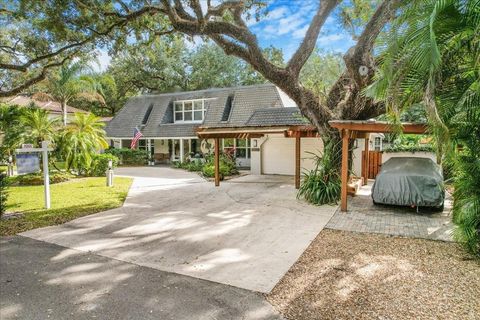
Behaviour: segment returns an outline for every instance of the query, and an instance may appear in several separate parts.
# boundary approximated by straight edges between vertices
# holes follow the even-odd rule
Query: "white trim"
[[[183,163],[184,161],[184,139],[179,139],[180,143],[180,147],[179,145],[180,150],[179,150],[180,152],[180,156],[179,154],[180,158],[180,163]]]
[[[197,136],[193,136],[177,137],[146,137],[144,136],[140,139],[149,139],[162,140],[181,139],[202,139]],[[130,140],[134,138],[130,137],[106,137],[106,139],[110,139],[111,140],[115,139]]]
[[[178,100],[173,102],[173,113],[174,123],[177,124],[198,123],[202,123],[204,121],[206,112],[205,99],[201,98],[202,99],[198,99]],[[194,120],[195,112],[201,112],[201,120]],[[201,101],[201,109],[195,110],[195,103]],[[190,102],[191,106],[191,110],[185,110],[185,104]],[[185,120],[185,114],[190,114],[192,118],[191,120]],[[181,111],[176,111],[177,103],[181,103]],[[182,114],[182,120],[177,120],[176,117],[177,114]]]

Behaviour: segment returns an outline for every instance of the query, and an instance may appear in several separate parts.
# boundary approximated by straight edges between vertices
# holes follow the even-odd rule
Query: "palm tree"
[[[76,113],[74,119],[64,130],[59,144],[66,161],[68,169],[73,168],[77,169],[78,173],[88,169],[91,165],[93,155],[100,150],[108,147],[108,144],[105,139],[106,134],[103,128],[105,124],[101,120],[101,119],[93,114]]]
[[[21,118],[25,113],[28,109],[13,105],[0,104],[0,134],[2,137],[0,148],[0,153],[3,157],[7,157],[13,154],[13,152],[23,141],[25,132],[23,124],[21,121]]]
[[[46,100],[52,100],[60,102],[63,114],[63,125],[67,126],[67,112],[66,107],[69,101],[75,98],[82,98],[91,101],[98,101],[102,103],[105,103],[103,96],[99,92],[99,87],[97,83],[93,78],[86,75],[82,75],[88,68],[86,63],[83,61],[78,61],[69,65],[65,65],[60,68],[59,72],[54,74],[48,78],[47,88],[46,92],[39,92],[34,94],[34,98],[45,101]]]
[[[412,0],[405,6],[400,17],[394,21],[390,32],[386,37],[386,49],[382,54],[382,64],[375,83],[367,90],[367,94],[385,101],[392,115],[398,119],[400,112],[416,104],[421,104],[427,112],[430,128],[436,139],[438,147],[438,157],[444,156],[454,167],[454,196],[453,219],[457,226],[455,237],[470,251],[480,256],[480,66],[480,0]]]
[[[59,118],[50,118],[48,113],[46,110],[35,108],[31,108],[26,110],[24,115],[21,116],[21,122],[25,129],[25,140],[34,142],[35,144],[40,145],[42,141],[46,141],[53,142],[57,134]]]

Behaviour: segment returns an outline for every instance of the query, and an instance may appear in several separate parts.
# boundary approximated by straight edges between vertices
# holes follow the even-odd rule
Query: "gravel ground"
[[[317,237],[307,250],[266,298],[288,319],[463,319],[480,319],[480,261],[472,260],[457,244],[429,240],[391,237],[382,235],[364,234],[324,229]]]

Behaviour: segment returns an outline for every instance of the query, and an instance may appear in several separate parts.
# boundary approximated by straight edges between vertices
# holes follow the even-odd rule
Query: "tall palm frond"
[[[453,218],[457,226],[455,237],[467,247],[470,251],[480,255],[480,36],[480,0],[411,0],[404,5],[400,16],[394,22],[386,36],[380,60],[380,69],[373,84],[366,91],[367,95],[386,102],[389,112],[397,115],[414,104],[421,104],[427,112],[430,130],[436,138],[436,144],[439,150],[439,156],[444,155],[455,168],[454,185],[455,189],[454,196]]]
[[[66,127],[60,140],[60,147],[67,163],[68,168],[74,168],[81,172],[86,170],[91,167],[93,155],[100,150],[108,147],[105,137],[104,124],[101,119],[93,114],[76,113],[73,121]]]
[[[53,142],[57,133],[59,121],[59,119],[55,117],[50,117],[46,110],[35,108],[37,109],[27,109],[20,119],[25,129],[25,140],[30,141],[39,146],[42,141],[46,141]]]
[[[67,65],[62,66],[57,73],[51,75],[48,79],[47,92],[39,92],[34,94],[34,98],[41,101],[50,100],[56,101],[60,103],[63,111],[63,122],[66,127],[67,121],[67,115],[66,106],[72,99],[79,98],[89,101],[98,101],[101,103],[105,103],[104,97],[102,95],[98,84],[93,77],[86,75],[91,69],[85,61],[80,60]]]

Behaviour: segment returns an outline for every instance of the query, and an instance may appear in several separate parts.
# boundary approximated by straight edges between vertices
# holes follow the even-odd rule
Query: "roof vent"
[[[147,122],[149,118],[153,108],[153,103],[152,105],[151,103],[147,109],[142,121],[142,125],[146,125]]]
[[[228,121],[229,119],[232,108],[234,96],[233,94],[230,94],[227,98],[225,105],[224,112],[223,112],[221,121]]]

